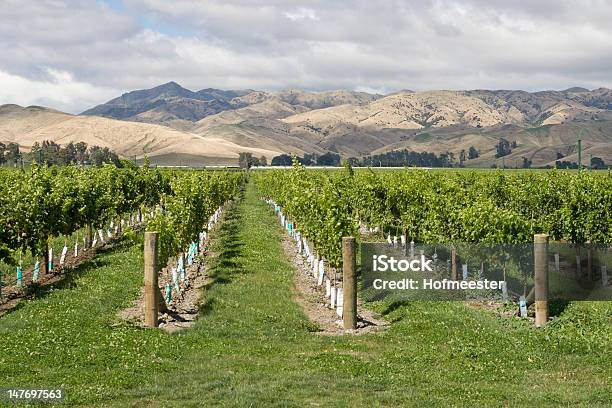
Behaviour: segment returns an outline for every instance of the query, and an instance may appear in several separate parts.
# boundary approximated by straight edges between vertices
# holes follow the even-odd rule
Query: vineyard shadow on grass
[[[552,317],[559,317],[571,303],[570,301],[559,299],[554,299],[550,301],[549,302],[549,316]]]
[[[232,282],[232,275],[244,273],[244,269],[239,260],[244,256],[242,252],[243,243],[239,242],[238,235],[239,229],[239,225],[242,221],[242,217],[235,202],[226,212],[217,232],[210,252],[216,255],[210,258],[211,263],[208,269],[210,280],[203,288],[206,294],[213,285],[221,284],[224,285]],[[199,311],[200,315],[208,313],[212,311],[215,303],[214,299],[206,295],[204,300],[200,306]],[[237,200],[242,200],[242,195]]]
[[[38,283],[31,283],[25,289],[25,294],[21,300],[34,299],[43,299],[51,293],[57,290],[75,289],[78,286],[76,282],[78,278],[85,274],[86,272],[96,268],[108,266],[109,261],[98,258],[98,256],[118,250],[129,247],[131,244],[121,237],[120,239],[105,247],[97,248],[94,257],[86,260],[75,267],[59,275],[59,279],[52,283],[42,285]],[[19,310],[26,305],[26,302],[20,301],[12,308],[4,312],[2,316],[6,316]]]

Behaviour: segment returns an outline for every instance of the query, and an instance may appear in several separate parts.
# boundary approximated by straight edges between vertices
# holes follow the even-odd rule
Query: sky
[[[612,2],[605,0],[412,0],[324,0],[304,1],[282,0],[0,0],[0,104],[42,105],[75,114],[131,90],[149,88],[172,80],[193,91],[205,88],[275,90],[294,88],[312,91],[342,89],[387,93],[399,90],[466,89],[521,89],[532,91],[582,86],[590,89],[612,85]]]

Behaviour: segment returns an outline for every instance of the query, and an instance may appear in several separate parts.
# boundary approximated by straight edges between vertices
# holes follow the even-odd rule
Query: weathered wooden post
[[[39,279],[40,279],[47,276],[50,272],[49,267],[49,250],[48,239],[47,237],[42,244],[42,263],[43,263]]]
[[[144,273],[145,295],[145,303],[144,307],[145,319],[145,326],[153,328],[158,326],[158,317],[159,307],[158,294],[159,290],[158,285],[157,260],[158,256],[158,232],[145,232],[144,237]]]
[[[342,237],[343,266],[343,323],[344,329],[357,329],[357,290],[355,248],[355,237]]]
[[[93,240],[93,226],[90,224],[89,223],[86,227],[85,238],[85,249],[87,249],[91,248]]]
[[[593,281],[593,276],[592,247],[589,240],[589,242],[587,242],[587,271],[588,281],[591,282]]]
[[[451,247],[451,280],[458,280],[457,266],[456,257],[456,248],[454,244],[452,244]]]
[[[576,250],[576,255],[575,257],[576,261],[576,265],[575,274],[576,280],[582,279],[581,257],[581,255],[580,246],[576,243],[575,252]]]
[[[535,294],[535,323],[536,327],[541,327],[546,324],[549,316],[548,301],[548,290],[549,286],[548,277],[548,248],[549,236],[546,234],[536,234],[534,237],[534,244]]]

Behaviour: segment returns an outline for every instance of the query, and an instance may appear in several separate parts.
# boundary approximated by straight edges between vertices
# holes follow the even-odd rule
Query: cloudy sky
[[[605,0],[413,0],[330,0],[304,1],[282,0],[0,0],[0,103],[39,104],[75,113],[131,90],[151,87],[173,80],[192,90],[206,88],[275,90],[289,87],[309,90],[344,89],[372,91],[382,93],[403,89],[563,89],[571,86],[612,87],[612,2]]]

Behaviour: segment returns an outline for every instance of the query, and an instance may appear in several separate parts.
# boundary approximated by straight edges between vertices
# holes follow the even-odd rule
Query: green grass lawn
[[[538,331],[525,322],[501,319],[454,302],[414,302],[407,305],[371,304],[393,322],[387,331],[360,336],[326,337],[309,332],[310,324],[293,298],[292,269],[280,246],[282,230],[267,205],[259,200],[253,186],[248,186],[245,197],[229,215],[218,232],[214,247],[219,256],[209,270],[215,280],[208,289],[199,320],[193,328],[170,336],[158,330],[137,329],[117,320],[116,313],[136,298],[142,279],[141,250],[124,244],[103,253],[90,263],[80,267],[63,287],[32,300],[0,319],[0,387],[65,387],[69,404],[91,406],[444,406],[554,406],[558,405],[609,406],[612,402],[612,328],[610,303],[572,303],[553,324]]]

